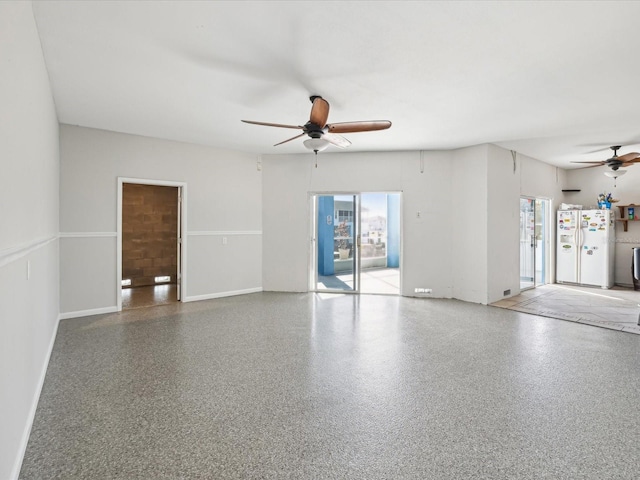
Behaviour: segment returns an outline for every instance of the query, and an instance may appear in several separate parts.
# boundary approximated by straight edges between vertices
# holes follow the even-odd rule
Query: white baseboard
[[[30,435],[41,393],[45,379],[48,366],[54,345],[60,320],[62,315],[58,315],[55,324],[50,341],[45,359],[41,368],[41,372],[31,405],[20,443],[17,457],[9,479],[13,480],[18,480],[22,464]]]
[[[185,302],[189,302],[205,300],[226,297],[247,294],[254,293],[258,293],[263,291],[263,287],[258,287],[254,288],[232,291],[208,294],[193,296],[186,297],[181,301]]]
[[[68,312],[60,314],[60,319],[68,319],[88,316],[101,314],[118,312],[117,306],[113,306],[111,307],[106,307],[94,309],[85,310],[81,311]]]

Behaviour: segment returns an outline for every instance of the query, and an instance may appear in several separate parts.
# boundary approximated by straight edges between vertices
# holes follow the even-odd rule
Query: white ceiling
[[[311,94],[320,94],[332,104],[328,122],[387,119],[394,123],[390,130],[344,135],[352,141],[351,151],[432,150],[449,149],[483,143],[495,143],[552,164],[567,167],[570,160],[601,160],[609,158],[608,145],[623,144],[620,154],[640,150],[640,126],[636,110],[640,102],[640,37],[637,33],[640,2],[417,1],[257,1],[155,1],[36,1],[33,6],[60,122],[258,153],[289,153],[306,151],[300,139],[274,148],[273,144],[295,135],[296,131],[240,123],[242,119],[301,125],[308,121]]]

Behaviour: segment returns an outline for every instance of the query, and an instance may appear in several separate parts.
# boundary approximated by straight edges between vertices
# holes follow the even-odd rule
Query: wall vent
[[[511,294],[511,289],[508,289],[503,292],[503,296],[506,296]]]

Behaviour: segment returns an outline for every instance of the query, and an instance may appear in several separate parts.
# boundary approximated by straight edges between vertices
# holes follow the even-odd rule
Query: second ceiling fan
[[[315,95],[310,97],[312,105],[309,121],[302,125],[291,125],[245,120],[241,122],[258,125],[303,130],[300,134],[276,144],[274,146],[280,145],[304,136],[309,136],[310,138],[304,141],[305,146],[316,153],[325,149],[331,144],[340,148],[346,148],[352,143],[340,134],[352,133],[382,130],[390,128],[391,122],[387,120],[361,121],[345,122],[328,124],[327,122],[330,108],[329,103],[320,96]]]
[[[570,163],[575,163],[592,164],[588,167],[584,167],[587,168],[601,166],[605,166],[610,167],[613,171],[617,171],[621,167],[627,167],[639,162],[640,162],[640,153],[634,152],[628,153],[624,155],[618,156],[617,152],[622,146],[611,146],[610,148],[614,153],[612,157],[606,160],[600,161],[573,161]]]

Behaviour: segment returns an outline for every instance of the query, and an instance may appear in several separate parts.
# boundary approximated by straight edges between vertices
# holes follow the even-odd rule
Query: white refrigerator
[[[614,281],[615,227],[615,213],[611,210],[559,210],[557,215],[556,283],[568,283],[609,288],[613,287]]]

